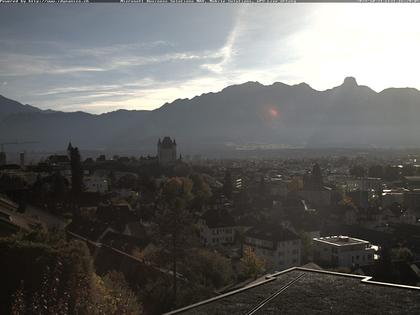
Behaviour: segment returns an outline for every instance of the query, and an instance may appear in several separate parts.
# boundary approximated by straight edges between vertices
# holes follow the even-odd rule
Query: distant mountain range
[[[282,83],[276,83],[266,86],[254,81],[227,87],[220,92],[203,94],[190,99],[179,99],[150,111],[135,111],[121,110],[99,115],[82,112],[64,112],[40,109],[29,105],[24,105],[12,100],[0,96],[0,142],[13,141],[39,141],[35,149],[52,150],[65,149],[68,140],[84,149],[113,151],[124,150],[155,153],[155,146],[158,138],[167,135],[175,137],[180,147],[180,151],[186,153],[193,152],[197,153],[212,150],[289,148],[332,147],[349,148],[356,147],[377,148],[396,147],[420,147],[420,91],[413,88],[389,88],[378,93],[366,86],[359,86],[354,78],[347,77],[342,85],[323,91],[315,90],[305,83],[290,86]]]

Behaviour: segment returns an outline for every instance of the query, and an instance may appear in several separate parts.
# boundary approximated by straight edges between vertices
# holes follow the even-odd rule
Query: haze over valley
[[[388,88],[378,93],[366,86],[358,85],[355,78],[347,77],[341,85],[324,91],[317,91],[305,83],[290,86],[279,82],[266,86],[254,81],[227,87],[220,92],[203,94],[190,99],[179,99],[153,110],[120,110],[98,115],[82,112],[66,112],[40,109],[1,97],[0,102],[0,132],[2,140],[17,139],[23,141],[37,141],[38,143],[30,146],[35,150],[63,150],[63,142],[72,141],[79,144],[81,148],[100,151],[125,150],[144,153],[153,152],[158,138],[168,134],[177,139],[183,152],[192,153],[214,150],[222,151],[263,149],[268,150],[287,148],[409,148],[420,147],[420,126],[417,119],[420,114],[420,92],[413,88]]]

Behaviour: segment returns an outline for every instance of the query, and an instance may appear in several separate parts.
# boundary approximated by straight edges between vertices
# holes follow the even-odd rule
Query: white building
[[[109,188],[107,179],[105,178],[94,176],[88,176],[83,178],[84,185],[85,187],[85,191],[90,192],[96,192],[103,193],[107,192]]]
[[[317,263],[327,265],[333,267],[345,267],[352,268],[352,267],[369,265],[374,262],[374,250],[369,242],[364,240],[359,239],[346,236],[332,236],[328,237],[313,238],[314,254],[314,261]]]
[[[297,234],[283,227],[279,226],[264,225],[264,226],[255,227],[249,230],[245,233],[244,250],[250,249],[254,252],[256,256],[265,261],[267,270],[281,270],[300,265],[301,263],[301,240]]]
[[[198,226],[200,234],[200,238],[203,244],[207,246],[223,245],[230,244],[234,242],[235,229],[235,225],[233,217],[224,209],[212,209],[205,212],[203,216],[198,220]]]
[[[366,191],[370,192],[374,191],[377,192],[381,192],[382,190],[382,186],[383,184],[381,178],[376,178],[367,177],[363,178],[349,178],[344,181],[343,185],[346,192],[356,191],[360,190],[361,191]]]

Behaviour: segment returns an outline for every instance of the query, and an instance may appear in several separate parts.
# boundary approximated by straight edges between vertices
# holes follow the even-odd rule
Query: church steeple
[[[67,148],[67,152],[70,157],[72,150],[73,152],[73,147],[70,141]]]

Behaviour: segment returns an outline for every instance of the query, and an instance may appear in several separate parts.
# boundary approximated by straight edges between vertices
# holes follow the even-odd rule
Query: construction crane
[[[0,152],[4,152],[4,145],[8,145],[25,144],[29,144],[40,143],[37,141],[26,141],[18,142],[20,141],[17,141],[13,142],[8,142],[0,143]]]
[[[6,164],[6,154],[4,151],[4,146],[7,145],[14,145],[23,144],[27,144],[40,143],[37,141],[16,141],[14,142],[6,142],[0,143],[0,165],[2,165]]]

